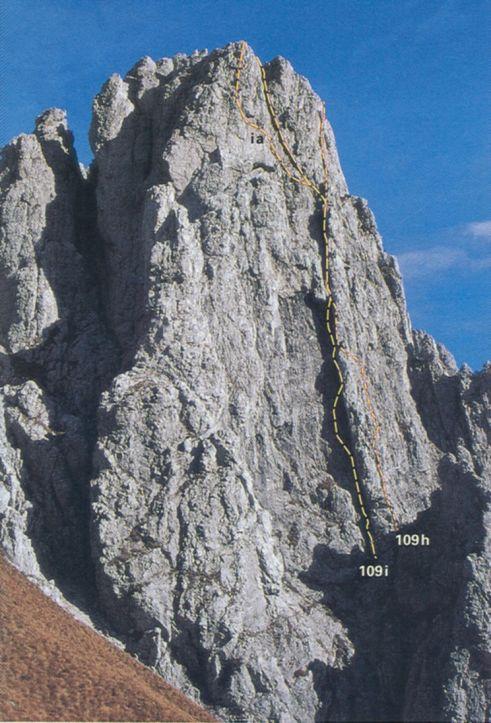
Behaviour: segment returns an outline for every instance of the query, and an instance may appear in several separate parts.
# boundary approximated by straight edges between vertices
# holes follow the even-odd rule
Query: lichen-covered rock
[[[63,116],[55,110],[41,116],[34,136],[21,137],[6,148],[2,179],[1,297],[9,308],[2,317],[5,480],[0,506],[3,547],[20,568],[30,572],[40,559],[62,579],[69,562],[57,552],[66,534],[81,560],[75,580],[87,566],[87,538],[90,533],[99,607],[130,650],[168,679],[215,708],[224,717],[282,720],[482,720],[485,716],[486,601],[488,597],[484,514],[489,502],[489,367],[477,374],[457,369],[450,355],[427,335],[411,331],[397,262],[385,252],[366,201],[348,194],[329,124],[323,121],[328,173],[326,181],[319,139],[320,99],[281,57],[264,66],[269,96],[291,156],[281,146],[263,92],[261,70],[248,47],[238,76],[239,44],[220,50],[154,61],[145,57],[123,78],[112,76],[95,99],[91,136],[95,159],[88,174],[81,174]],[[290,178],[300,170],[329,197],[328,252],[343,388],[332,360],[332,341],[326,328],[325,250],[319,194]],[[358,566],[373,562],[365,531],[367,513],[380,565],[388,565],[389,577],[361,578]],[[349,459],[336,437],[331,408],[341,391],[337,422],[355,463],[364,504],[361,508]],[[429,545],[398,547],[395,532],[426,535]]]

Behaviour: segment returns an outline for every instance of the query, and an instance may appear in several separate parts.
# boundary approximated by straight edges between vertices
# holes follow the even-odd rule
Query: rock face
[[[95,158],[87,175],[80,171],[62,111],[49,110],[39,118],[33,135],[17,137],[5,150],[1,171],[0,322],[2,353],[1,465],[5,482],[0,495],[1,544],[19,569],[100,611],[130,650],[162,675],[227,718],[250,716],[273,720],[483,720],[486,716],[487,599],[485,514],[489,504],[489,414],[490,366],[475,374],[456,367],[449,353],[423,332],[412,332],[396,261],[385,252],[366,201],[348,194],[328,122],[322,123],[328,174],[326,182],[318,130],[321,101],[282,57],[260,68],[250,48],[234,43],[220,51],[138,63],[124,79],[113,75],[96,98],[90,135]],[[326,327],[325,244],[327,237],[330,284],[337,312],[335,347]],[[300,170],[328,199],[327,234],[322,233],[322,206],[312,187],[292,179]],[[426,535],[430,544],[398,547],[395,533]],[[375,563],[388,567],[388,577],[361,577],[359,566]],[[365,514],[372,531],[377,561],[370,550]],[[363,508],[355,486],[351,461],[356,466]]]

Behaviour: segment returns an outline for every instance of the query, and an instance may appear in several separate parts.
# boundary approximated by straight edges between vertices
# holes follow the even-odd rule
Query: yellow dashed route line
[[[374,429],[372,440],[372,444],[377,472],[380,480],[382,492],[391,516],[392,524],[395,529],[399,526],[388,494],[386,481],[382,466],[378,448],[378,444],[380,437],[380,425],[377,419],[372,401],[370,395],[366,371],[358,356],[342,345],[342,351],[357,364],[362,380],[362,385],[365,395],[370,416]],[[330,288],[330,282],[327,225],[327,197],[323,196],[323,226],[322,231],[325,244],[325,272],[326,292],[334,310],[334,320],[337,312]],[[325,138],[322,132],[323,122],[325,118],[325,110],[321,115],[319,142],[320,142],[322,162],[324,173],[324,188],[327,189],[328,171],[327,154],[327,150]],[[329,332],[329,311],[327,323]],[[342,373],[339,378],[342,380]]]
[[[264,69],[256,55],[255,57],[260,70],[263,90],[269,114],[280,143],[284,151],[295,169],[306,186],[310,188],[316,195],[322,198],[322,194],[319,188],[311,181],[307,177],[300,167],[291,150],[281,130],[278,119],[270,100],[269,92]]]
[[[386,479],[383,470],[379,450],[379,444],[381,427],[378,421],[370,395],[367,374],[364,366],[359,358],[354,353],[342,346],[342,352],[357,364],[362,380],[362,386],[365,396],[373,428],[372,441],[372,446],[375,459],[375,464],[380,481],[382,490],[391,518],[393,529],[399,528],[399,522],[394,511],[388,492]]]
[[[274,141],[272,137],[267,130],[257,124],[247,116],[243,108],[240,98],[240,78],[243,65],[246,44],[242,42],[238,66],[236,71],[234,93],[234,98],[240,114],[243,120],[248,126],[262,135],[267,139],[272,154],[278,162],[284,171],[291,179],[300,184],[306,186],[310,186],[310,183],[306,183],[303,179],[295,177],[284,163],[276,148]],[[262,68],[258,60],[259,67]]]
[[[257,124],[245,114],[240,95],[240,83],[247,44],[243,41],[240,47],[240,54],[235,76],[234,99],[241,117],[248,126],[265,137],[272,153],[282,169],[291,180],[310,189],[322,203],[322,233],[325,257],[323,280],[327,298],[326,311],[326,327],[332,348],[332,360],[337,372],[339,384],[331,411],[333,422],[335,438],[348,457],[360,510],[365,526],[365,532],[372,555],[376,560],[377,556],[374,538],[371,530],[370,519],[367,513],[354,457],[340,433],[337,412],[337,408],[345,386],[343,374],[338,359],[340,348],[336,333],[337,321],[337,311],[331,290],[329,260],[329,242],[327,226],[328,202],[327,192],[328,170],[326,141],[323,132],[325,112],[319,113],[319,141],[324,177],[322,190],[308,178],[300,166],[284,136],[270,98],[269,91],[264,69],[257,57],[255,58],[260,71],[262,88],[271,122],[281,148],[294,170],[293,174],[277,148],[273,137],[267,130]],[[396,521],[387,491],[379,455],[376,447],[380,434],[380,429],[369,394],[365,370],[356,356],[343,347],[343,351],[357,363],[360,370],[371,419],[374,426],[374,450],[376,465],[385,499],[391,514],[394,526]]]
[[[342,345],[342,351],[357,364],[362,380],[362,385],[365,395],[370,416],[374,429],[372,440],[372,444],[377,472],[380,480],[382,492],[389,511],[394,529],[398,528],[398,523],[388,493],[385,477],[382,466],[378,448],[378,444],[380,437],[380,425],[377,419],[372,401],[370,395],[366,371],[360,359],[352,352]],[[327,199],[325,195],[323,198],[323,214],[322,229],[325,246],[325,279],[326,293],[334,309],[334,319],[337,312],[335,303],[332,298],[330,283],[327,225]],[[323,122],[325,118],[325,110],[321,115],[319,140],[321,149],[321,153],[324,176],[324,188],[327,189],[328,171],[327,154],[327,150],[325,138],[322,132]],[[329,333],[329,310],[327,313],[327,325]],[[343,377],[339,369],[338,370],[341,382]],[[338,368],[336,360],[334,360],[337,368]]]

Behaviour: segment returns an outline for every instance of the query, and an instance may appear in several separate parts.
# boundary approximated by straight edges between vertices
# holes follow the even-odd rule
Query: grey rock
[[[82,179],[63,110],[50,109],[38,117],[34,134],[17,137],[4,149],[0,169],[0,295],[2,302],[0,318],[0,337],[2,422],[0,436],[3,490],[10,498],[3,506],[2,543],[8,555],[22,570],[42,582],[53,579],[63,592],[78,588],[77,599],[86,594],[92,572],[88,529],[89,507],[88,481],[91,469],[91,442],[95,437],[95,413],[101,389],[117,367],[115,346],[105,329],[97,277],[97,233],[85,219],[91,186]]]
[[[411,330],[397,261],[385,252],[367,201],[348,194],[329,123],[322,125],[327,144],[329,257],[344,387],[338,414],[341,432],[353,453],[380,563],[390,565],[389,577],[361,579],[358,566],[372,561],[350,465],[335,436],[330,411],[339,386],[327,332],[320,203],[312,191],[287,177],[267,143],[255,144],[234,100],[234,85],[240,47],[235,43],[222,50],[138,62],[123,79],[113,74],[96,98],[90,135],[95,158],[90,170],[79,167],[63,113],[52,109],[39,117],[33,136],[20,136],[5,148],[2,168],[0,270],[3,417],[0,426],[3,489],[0,498],[1,542],[11,560],[42,583],[47,578],[74,603],[100,615],[142,661],[225,717],[279,720],[484,720],[487,645],[488,541],[484,517],[489,505],[489,366],[477,374],[457,368],[450,354],[428,335]],[[285,137],[306,175],[319,187],[324,181],[318,129],[321,101],[285,59],[279,58],[264,66],[270,95]],[[247,48],[239,87],[245,115],[274,135],[255,58]],[[395,531],[426,534],[432,544],[419,548],[396,546]]]

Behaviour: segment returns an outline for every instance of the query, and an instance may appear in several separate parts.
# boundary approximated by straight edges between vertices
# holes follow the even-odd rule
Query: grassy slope
[[[100,635],[79,622],[48,598],[0,555],[0,720],[107,721],[214,721],[213,717],[130,656],[112,645]]]

